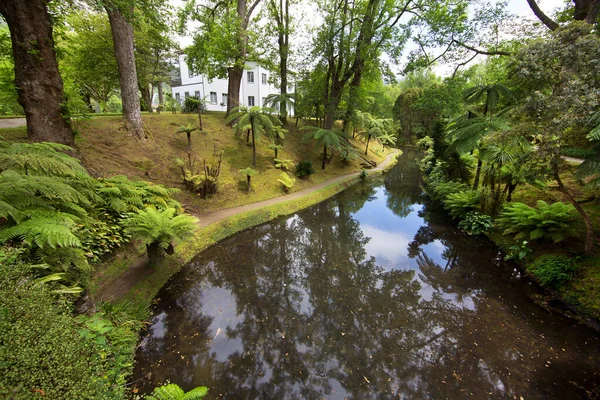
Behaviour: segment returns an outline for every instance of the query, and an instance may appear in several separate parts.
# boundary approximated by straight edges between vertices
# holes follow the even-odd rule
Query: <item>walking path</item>
[[[361,172],[355,172],[333,178],[316,185],[291,194],[277,197],[270,199],[236,207],[216,211],[209,214],[200,216],[199,227],[205,227],[235,215],[292,200],[298,199],[315,192],[325,187],[333,184],[351,179],[358,176]],[[147,259],[146,255],[139,255],[137,259],[131,262],[127,270],[120,276],[115,279],[106,286],[100,288],[94,296],[94,300],[99,301],[110,301],[121,298],[128,292],[139,282],[153,272],[147,266]],[[383,171],[389,165],[390,165],[401,152],[396,150],[386,156],[384,160],[375,168],[369,170],[369,172]]]
[[[3,119],[5,118],[0,118],[0,128],[12,128],[24,126],[26,125],[26,119],[24,118],[9,118]]]

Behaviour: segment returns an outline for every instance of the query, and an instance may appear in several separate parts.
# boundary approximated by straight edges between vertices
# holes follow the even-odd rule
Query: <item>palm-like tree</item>
[[[235,125],[236,129],[243,127],[250,127],[252,138],[253,160],[253,167],[256,167],[256,142],[260,137],[260,135],[264,133],[270,136],[276,135],[275,134],[277,126],[281,125],[280,121],[271,114],[272,109],[255,106],[249,109],[245,107],[235,107],[227,119],[228,124],[237,120]]]
[[[337,150],[341,149],[340,137],[341,133],[336,131],[310,126],[306,126],[308,132],[303,136],[302,141],[305,142],[312,139],[318,142],[323,149],[322,165],[322,169],[324,170],[328,155],[328,149]]]
[[[193,124],[188,124],[186,125],[181,125],[177,131],[177,133],[186,133],[187,137],[187,142],[188,144],[187,149],[188,159],[190,174],[193,174],[193,165],[191,157],[191,148],[192,144],[191,139],[191,133],[197,130],[199,130],[199,128],[192,125]]]
[[[482,152],[485,150],[481,147],[481,140],[487,135],[492,132],[509,130],[509,126],[500,118],[510,107],[495,113],[502,97],[507,103],[515,99],[512,91],[502,84],[498,82],[491,84],[479,85],[466,89],[463,93],[463,98],[467,104],[473,104],[480,105],[483,101],[483,114],[469,111],[468,115],[459,116],[448,125],[446,138],[451,143],[449,151],[455,151],[459,154],[463,154],[478,149]],[[478,157],[478,161],[475,179],[472,188],[477,189],[479,185],[481,170],[483,163],[482,157]]]
[[[279,109],[279,117],[282,123],[285,124],[287,119],[287,111],[289,107],[294,105],[296,101],[296,93],[278,93],[276,94],[271,94],[266,97],[263,106],[268,107],[275,109]]]
[[[169,254],[173,253],[173,243],[180,241],[193,236],[196,228],[197,218],[185,214],[177,215],[175,208],[168,208],[164,210],[158,210],[149,206],[146,210],[132,214],[130,219],[126,220],[125,225],[126,232],[132,234],[134,238],[139,238],[146,246],[148,256],[151,265],[157,265],[163,257],[165,252]]]
[[[366,140],[365,155],[368,155],[368,148],[370,140],[374,139],[381,142],[380,138],[385,138],[385,142],[396,142],[392,139],[390,134],[393,128],[393,120],[386,118],[376,118],[369,114],[357,111],[358,119],[360,126],[364,129],[358,132],[359,136],[365,140]]]

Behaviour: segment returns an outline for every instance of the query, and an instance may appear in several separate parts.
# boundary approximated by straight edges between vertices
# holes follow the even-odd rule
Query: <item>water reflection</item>
[[[241,233],[204,252],[161,291],[152,325],[138,352],[136,378],[143,378],[142,391],[168,379],[187,389],[206,384],[213,398],[273,399],[414,398],[580,398],[598,393],[598,336],[536,306],[527,298],[535,289],[522,280],[511,266],[503,263],[488,242],[461,235],[422,198],[414,156],[408,154],[383,182],[359,186],[294,216]]]

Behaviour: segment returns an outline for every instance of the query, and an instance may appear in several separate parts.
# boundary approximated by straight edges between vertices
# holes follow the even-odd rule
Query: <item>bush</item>
[[[465,232],[470,235],[480,235],[484,234],[488,232],[493,228],[493,224],[491,216],[474,211],[472,212],[468,212],[463,218],[459,224],[458,227]]]
[[[577,270],[577,266],[573,259],[566,256],[545,255],[540,257],[526,268],[529,270],[542,286],[557,289],[569,282],[573,277]]]
[[[106,352],[102,345],[90,340],[83,339],[79,332],[82,328],[71,315],[71,310],[65,303],[60,301],[46,286],[36,285],[30,277],[31,267],[21,264],[8,265],[4,261],[0,266],[0,361],[0,398],[21,399],[29,399],[43,396],[50,399],[87,399],[124,398],[123,384],[126,371],[113,369],[113,351]],[[134,342],[137,334],[132,330],[130,336]],[[119,375],[120,379],[114,380],[115,375]]]
[[[449,211],[452,217],[460,219],[464,218],[469,213],[476,209],[478,206],[481,195],[480,191],[472,190],[464,190],[466,191],[454,192],[447,195],[443,201],[444,208]]]
[[[200,104],[201,111],[203,112],[205,111],[205,107],[204,102],[200,100],[196,97],[186,97],[184,101],[183,105],[181,109],[182,113],[197,113],[198,111],[198,105]]]
[[[276,181],[280,182],[283,186],[284,193],[288,193],[289,189],[291,189],[294,185],[297,179],[290,177],[287,173],[283,172],[281,174],[281,178]]]
[[[515,240],[528,240],[551,239],[556,243],[562,241],[568,236],[574,233],[571,224],[577,217],[576,211],[572,205],[559,202],[554,203],[550,205],[540,199],[537,203],[537,208],[533,208],[521,203],[512,203],[505,206],[496,222],[499,227],[504,230],[504,234],[515,234]]]
[[[296,165],[296,172],[297,176],[303,179],[307,178],[315,172],[311,161],[307,160],[299,161]]]

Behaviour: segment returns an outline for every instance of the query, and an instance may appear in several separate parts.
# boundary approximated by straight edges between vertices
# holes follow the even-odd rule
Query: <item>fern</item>
[[[204,398],[208,392],[207,388],[203,386],[197,387],[186,393],[177,385],[177,384],[169,383],[162,386],[155,388],[152,394],[153,395],[145,396],[145,400],[200,400]]]
[[[568,236],[574,234],[572,223],[577,217],[576,211],[572,205],[559,202],[554,203],[550,205],[540,199],[537,203],[537,208],[533,208],[521,203],[513,203],[505,206],[499,218],[496,220],[499,227],[504,230],[504,234],[514,234],[516,240],[533,240],[550,239],[556,243],[562,241]]]
[[[144,244],[156,244],[165,250],[173,241],[180,241],[186,238],[193,236],[196,226],[197,219],[191,216],[184,214],[175,216],[176,211],[173,207],[165,210],[158,210],[149,206],[146,210],[131,214],[130,218],[124,222],[126,232],[137,238],[141,239]]]
[[[284,190],[284,192],[288,193],[289,189],[293,187],[297,179],[290,177],[287,173],[283,172],[282,171],[281,178],[276,181],[280,182],[283,186]]]
[[[467,190],[470,189],[468,185],[459,182],[453,181],[448,181],[446,182],[441,182],[433,186],[433,190],[434,198],[439,201],[444,201],[449,194]]]
[[[481,195],[480,191],[472,190],[467,190],[456,193],[449,194],[443,202],[444,208],[448,210],[453,217],[461,219],[470,212],[474,210],[478,207]]]
[[[8,170],[12,170],[23,173],[45,176],[59,176],[63,177],[70,176],[88,175],[86,170],[83,168],[78,160],[61,152],[73,150],[70,147],[55,143],[9,143],[1,140],[0,145],[0,171]]]

